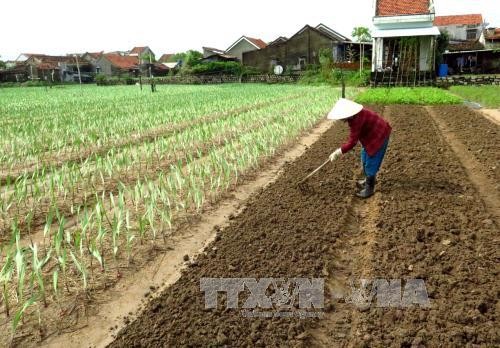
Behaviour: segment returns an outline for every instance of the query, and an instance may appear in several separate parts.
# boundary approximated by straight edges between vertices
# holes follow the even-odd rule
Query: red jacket
[[[341,146],[342,153],[346,153],[356,146],[359,140],[369,156],[373,156],[382,146],[391,133],[391,127],[389,123],[380,116],[374,112],[365,108],[363,108],[358,114],[347,120],[350,128],[350,135],[348,141]]]

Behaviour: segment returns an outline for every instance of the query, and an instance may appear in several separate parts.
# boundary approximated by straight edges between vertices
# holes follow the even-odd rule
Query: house
[[[463,15],[440,16],[436,16],[434,23],[441,31],[447,33],[449,38],[449,44],[443,56],[443,63],[447,65],[448,69],[448,74],[493,73],[500,72],[499,53],[490,45],[486,46],[486,37],[490,37],[490,43],[492,35],[488,36],[488,31],[484,29],[485,24],[481,14],[461,14]]]
[[[481,41],[484,45],[483,22],[482,14],[466,14],[462,15],[436,16],[433,24],[438,27],[441,32],[447,31],[451,45],[453,42],[476,41]]]
[[[144,47],[135,47],[131,50],[128,52],[128,56],[137,57],[139,58],[139,64],[141,64],[152,63],[155,59],[155,55],[153,51],[147,46],[142,46]]]
[[[486,48],[493,49],[497,48],[496,49],[500,48],[500,28],[488,28],[484,30],[484,32],[485,44]]]
[[[320,23],[317,27],[306,25],[290,38],[280,37],[261,49],[243,53],[243,64],[265,72],[273,71],[275,65],[280,65],[286,69],[294,71],[304,70],[308,65],[315,64],[319,64],[319,54],[321,49],[332,49],[334,61],[344,61],[349,50],[355,46],[359,52],[359,43],[353,43],[349,38]]]
[[[230,46],[224,52],[225,55],[236,57],[239,61],[243,61],[242,60],[243,53],[251,51],[259,50],[264,48],[268,45],[260,39],[257,39],[245,36],[242,36],[237,40]]]
[[[114,53],[108,53],[100,55],[96,62],[96,74],[102,74],[106,76],[120,76],[125,74],[131,76],[138,76],[140,72],[140,65],[138,56],[125,56]]]
[[[85,81],[83,82],[90,82],[92,79],[90,75],[92,69],[90,63],[77,55],[55,56],[40,54],[26,54],[26,53],[17,58],[20,63],[20,66],[24,66],[27,72],[28,79],[33,80],[45,80],[55,82],[73,82],[79,80],[79,76],[83,76]]]
[[[168,53],[170,54],[164,54],[159,58],[158,62],[161,63],[165,63],[169,62],[169,60],[175,55],[172,53]]]
[[[278,38],[274,40],[269,43],[268,42],[268,46],[272,46],[278,44],[286,42],[288,39],[287,37],[281,36],[279,37]]]
[[[225,53],[225,51],[219,49],[208,47],[203,47],[203,57],[200,62],[211,62],[232,61],[236,61],[239,59],[236,57]]]
[[[434,73],[436,39],[440,34],[439,29],[433,25],[435,16],[433,0],[376,0],[374,12],[373,23],[375,29],[372,35],[373,39],[372,66],[372,82],[379,83],[415,85],[423,79],[425,81],[432,78]]]

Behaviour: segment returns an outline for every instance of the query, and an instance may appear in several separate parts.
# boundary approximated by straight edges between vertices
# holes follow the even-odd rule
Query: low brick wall
[[[439,86],[445,86],[443,87],[454,85],[500,85],[500,75],[472,75],[468,76],[456,75],[451,76],[441,77],[436,78],[436,85]]]

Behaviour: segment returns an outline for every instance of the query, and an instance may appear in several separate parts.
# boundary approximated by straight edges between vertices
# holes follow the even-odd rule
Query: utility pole
[[[78,60],[78,56],[77,54],[73,55],[75,56],[77,67],[79,79],[80,86],[82,83],[80,69]]]

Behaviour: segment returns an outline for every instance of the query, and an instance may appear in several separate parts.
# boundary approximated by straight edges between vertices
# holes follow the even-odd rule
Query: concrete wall
[[[438,27],[441,32],[445,31],[448,32],[450,40],[458,41],[462,41],[467,40],[467,25],[450,25],[448,26],[440,26]],[[478,39],[480,37],[481,33],[480,26],[478,26],[476,32],[477,30],[476,35],[474,39]]]

